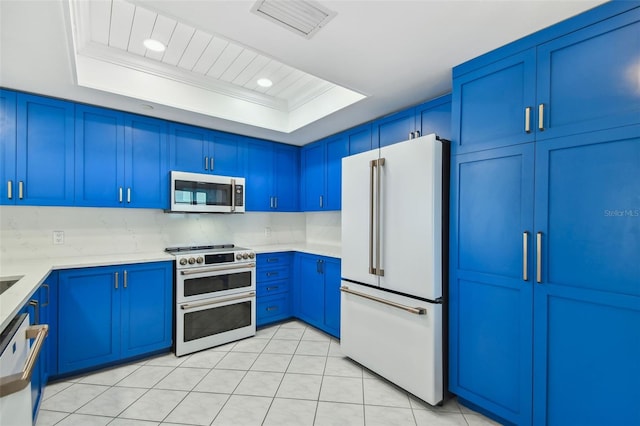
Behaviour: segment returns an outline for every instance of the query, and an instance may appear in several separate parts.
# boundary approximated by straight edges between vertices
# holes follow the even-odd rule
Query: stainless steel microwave
[[[240,177],[234,177],[183,172],[171,171],[170,188],[170,212],[217,213],[245,213],[245,179]]]

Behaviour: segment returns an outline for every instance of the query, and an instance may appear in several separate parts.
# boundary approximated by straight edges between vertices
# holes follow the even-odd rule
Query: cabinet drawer
[[[268,296],[285,292],[289,292],[290,286],[289,280],[281,280],[277,281],[273,281],[261,283],[257,284],[257,296],[260,297],[264,296]]]
[[[257,254],[257,267],[259,268],[263,267],[278,266],[289,266],[291,263],[291,253],[287,252],[280,253],[273,253]]]
[[[289,293],[282,293],[277,295],[262,297],[258,297],[256,307],[256,318],[257,326],[291,317],[291,313],[289,299]]]
[[[257,267],[256,278],[257,283],[278,280],[285,280],[289,278],[290,272],[290,266],[284,266],[282,267],[277,267],[271,268],[261,267],[263,268]]]

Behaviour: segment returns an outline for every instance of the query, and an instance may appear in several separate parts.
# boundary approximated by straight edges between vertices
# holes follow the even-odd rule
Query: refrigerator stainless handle
[[[35,339],[23,368],[22,372],[0,378],[0,397],[7,396],[20,391],[31,384],[31,377],[45,339],[48,333],[48,324],[29,326],[26,330],[26,339]]]
[[[544,131],[545,130],[544,125],[544,103],[540,103],[538,109],[538,116],[539,114],[538,121],[538,127],[540,131]]]
[[[13,197],[13,184],[12,180],[8,180],[7,183],[7,195],[8,199],[12,199]]]
[[[340,289],[343,292],[351,294],[367,299],[400,309],[416,315],[427,315],[427,309],[422,307],[412,307],[394,302],[374,296],[356,291],[352,290],[346,286],[341,286]]]
[[[204,161],[204,168],[205,170],[209,170],[208,166],[209,164],[209,157],[207,156],[205,156]]]
[[[216,298],[212,300],[210,298],[209,300],[197,303],[185,304],[180,305],[181,310],[186,310],[206,306],[215,305],[226,302],[235,300],[244,299],[248,297],[253,297],[257,293],[253,292],[248,292],[250,293],[245,293],[228,297]]]
[[[525,129],[524,129],[526,133],[531,133],[531,125],[530,127],[531,121],[530,123],[531,115],[531,107],[526,107],[525,110]]]
[[[24,183],[23,181],[19,181],[18,186],[18,197],[21,201],[24,197]]]
[[[369,274],[376,274],[376,271],[373,266],[373,249],[374,217],[374,169],[377,164],[377,160],[370,160],[370,192],[369,197],[370,201],[369,206]]]
[[[522,272],[522,277],[523,281],[528,281],[528,235],[529,235],[528,231],[524,231],[523,234],[523,259],[522,263],[523,267]]]
[[[236,210],[235,197],[235,193],[236,181],[235,179],[231,179],[231,190],[232,188],[231,197],[231,212],[233,212]],[[213,170],[213,157],[211,157],[211,163],[212,165],[211,170]]]
[[[244,265],[214,268],[197,269],[181,271],[181,275],[185,276],[198,274],[203,273],[211,272],[224,271],[240,269],[253,268],[256,266],[255,263],[249,263]]]
[[[542,281],[542,232],[538,232],[537,235],[537,250],[536,257],[537,255],[536,275],[536,279],[537,283],[541,283]]]
[[[380,276],[384,276],[384,270],[381,264],[381,239],[380,235],[381,231],[380,212],[381,186],[381,167],[385,165],[385,158],[379,158],[377,161],[377,180],[376,184],[377,186],[376,209],[376,275]]]

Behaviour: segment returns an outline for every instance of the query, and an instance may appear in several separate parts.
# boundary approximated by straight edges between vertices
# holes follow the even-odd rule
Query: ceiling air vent
[[[322,6],[316,2],[307,0],[258,0],[252,8],[252,12],[296,33],[297,34],[309,39],[331,20],[337,13]]]

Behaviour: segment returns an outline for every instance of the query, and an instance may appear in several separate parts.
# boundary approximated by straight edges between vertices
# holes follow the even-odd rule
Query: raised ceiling
[[[318,1],[322,6],[334,12],[336,16],[310,38],[302,37],[251,12],[256,2],[252,0],[154,0],[138,1],[84,0],[97,11],[108,5],[146,11],[131,18],[126,49],[104,45],[105,20],[101,29],[90,27],[90,41],[94,32],[104,41],[91,43],[81,65],[109,71],[89,87],[78,84],[82,77],[76,70],[82,39],[74,40],[73,6],[66,0],[0,0],[0,84],[5,87],[89,103],[246,135],[300,145],[449,92],[451,88],[451,67],[602,3],[595,0],[518,1],[460,0],[422,0]],[[270,62],[326,82],[313,89],[309,85],[295,97],[284,99],[288,89],[281,87],[277,97],[273,92],[256,90],[245,71],[255,60]],[[323,87],[341,87],[365,98],[348,106],[338,106],[335,112],[307,124],[293,125],[278,112],[278,105],[290,108],[306,98],[322,92]],[[149,28],[150,16],[155,15],[154,28],[163,26],[186,29],[182,49],[167,50],[162,58],[138,51],[138,26]],[[200,80],[213,80],[209,73],[219,77],[216,84],[252,99],[250,104],[236,100],[221,107],[221,114],[212,114],[205,109],[222,103],[201,95]],[[203,72],[211,58],[206,47],[200,56],[196,51],[206,42],[212,49],[226,42],[237,55],[233,60],[219,56],[229,66],[216,68],[214,63]],[[89,55],[90,50],[102,50],[101,54],[116,56],[136,72],[135,77],[120,75],[122,65]],[[153,93],[153,80],[168,79],[173,85],[163,93]],[[134,96],[117,85],[145,87],[149,96]],[[247,113],[263,123],[246,123],[231,116],[238,111]],[[190,86],[167,76],[185,71],[191,75]],[[168,95],[174,104],[149,97],[159,94]],[[255,54],[253,59],[241,72],[242,64]],[[183,104],[175,101],[186,94]]]

